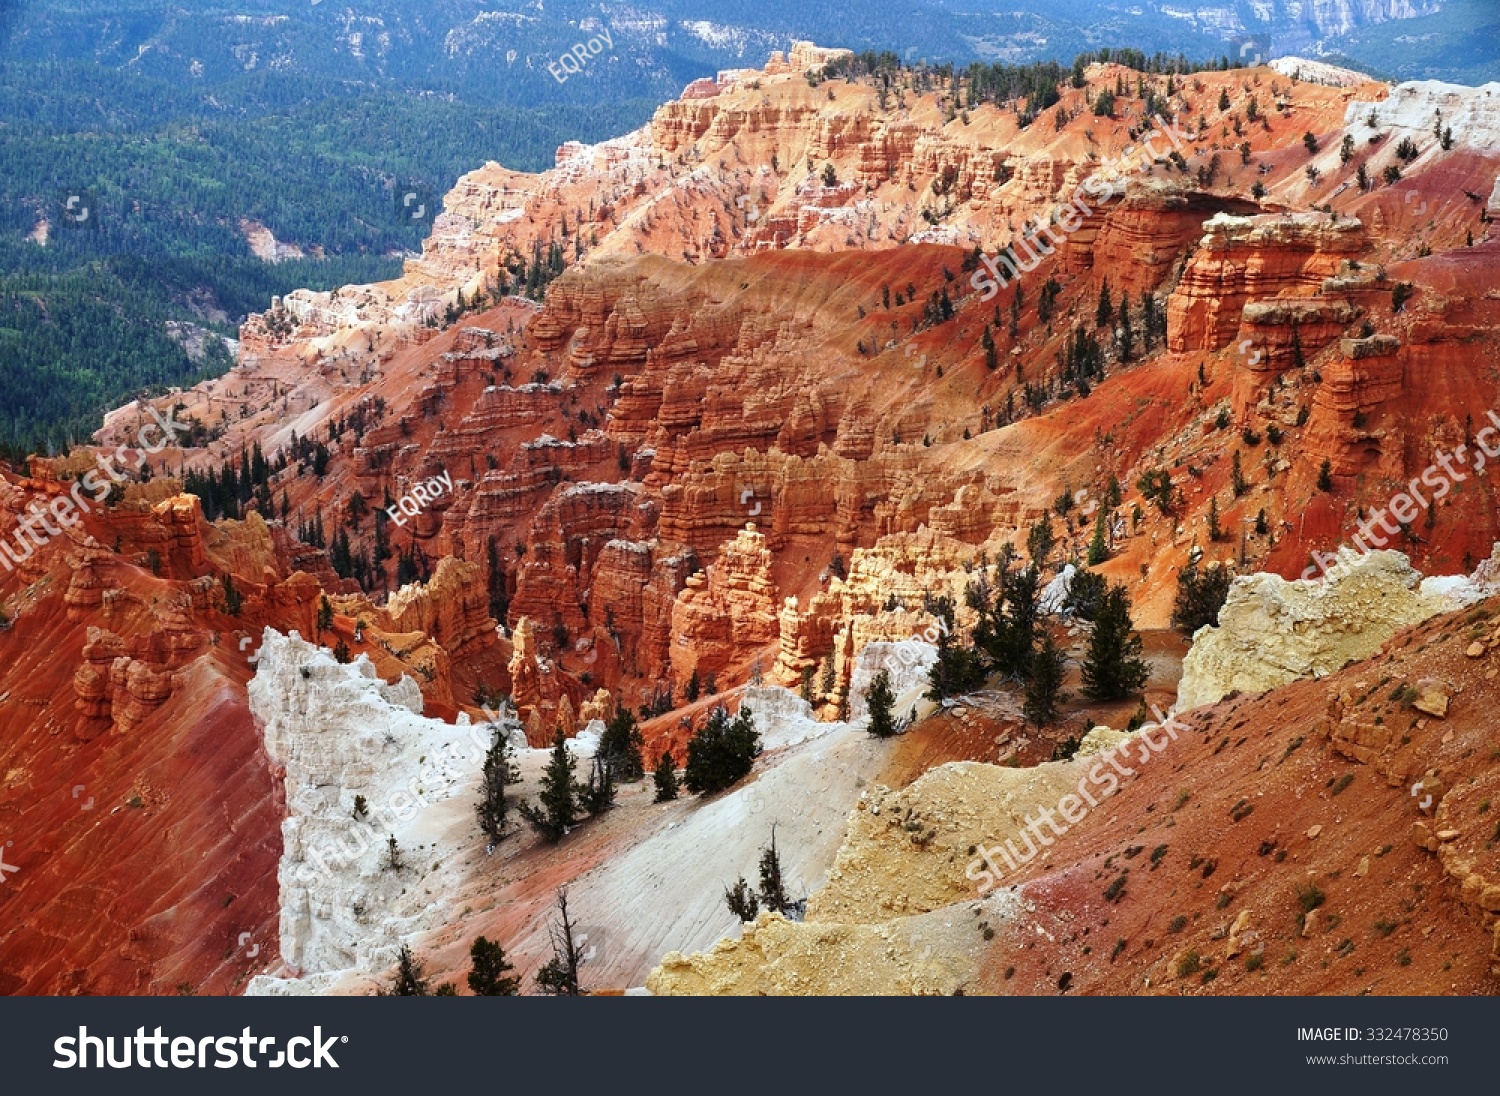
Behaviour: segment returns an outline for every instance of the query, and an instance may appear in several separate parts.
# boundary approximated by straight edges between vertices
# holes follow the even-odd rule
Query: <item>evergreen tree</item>
[[[1128,302],[1128,294],[1122,294],[1119,310],[1119,330],[1118,341],[1121,363],[1128,363],[1132,359],[1134,352],[1134,332],[1130,317]]]
[[[501,945],[479,935],[471,946],[471,970],[467,977],[467,983],[472,993],[477,996],[517,996],[521,979],[508,974],[515,968],[507,960]]]
[[[222,589],[226,614],[230,616],[238,616],[241,611],[243,600],[234,583],[232,575],[227,571],[222,574]]]
[[[1091,566],[1096,566],[1108,560],[1109,556],[1109,550],[1106,538],[1106,522],[1105,515],[1101,512],[1096,517],[1094,530],[1087,554],[1087,563]]]
[[[1063,697],[1062,688],[1066,658],[1065,654],[1055,643],[1049,633],[1044,631],[1041,643],[1031,659],[1031,675],[1025,687],[1023,710],[1029,722],[1039,727],[1049,724],[1056,719]]]
[[[760,752],[760,739],[755,729],[750,709],[743,705],[733,720],[722,706],[714,708],[706,724],[689,741],[683,782],[689,791],[705,795],[714,793],[729,787],[750,773],[754,757]]]
[[[1204,626],[1217,625],[1219,612],[1226,599],[1233,576],[1228,568],[1216,563],[1200,571],[1199,561],[1195,559],[1178,573],[1178,588],[1172,616],[1172,625],[1191,635]]]
[[[833,655],[831,651],[824,659],[820,681],[820,694],[825,700],[833,697],[836,681]]]
[[[520,812],[547,841],[555,843],[561,839],[576,820],[580,811],[579,800],[580,787],[574,774],[575,760],[567,746],[565,735],[560,726],[556,731],[552,756],[541,778],[538,796],[539,807],[523,801],[519,807]]]
[[[1106,592],[1096,617],[1082,669],[1083,691],[1090,700],[1100,702],[1120,700],[1136,692],[1144,685],[1149,673],[1148,665],[1140,656],[1142,641],[1131,625],[1129,594],[1123,585],[1111,585]]]
[[[938,619],[940,625],[936,642],[938,656],[929,671],[929,689],[925,697],[939,702],[946,698],[970,692],[984,681],[984,669],[979,652],[965,647],[954,641],[955,616],[952,601],[947,595],[932,600],[929,609]]]
[[[1113,320],[1114,313],[1108,281],[1106,278],[1102,283],[1096,313],[1096,327],[1103,328],[1109,326]]]
[[[623,782],[634,782],[644,777],[644,765],[642,753],[643,741],[635,715],[621,703],[600,738],[599,752],[609,763],[616,778]]]
[[[976,642],[986,654],[995,670],[1008,677],[1024,678],[1029,675],[1038,626],[1040,586],[1040,572],[1034,563],[1023,570],[1003,575],[1000,584],[1000,601],[982,616],[980,625],[976,630]]]
[[[1095,619],[1102,603],[1107,586],[1107,582],[1103,575],[1091,570],[1084,569],[1076,571],[1069,586],[1066,605],[1069,610],[1080,619],[1091,621]]]
[[[760,904],[771,911],[787,915],[795,910],[796,904],[789,898],[784,884],[783,873],[775,838],[775,827],[773,823],[770,844],[763,849],[759,865],[760,884],[759,889]]]
[[[1028,533],[1027,546],[1034,566],[1039,569],[1046,566],[1051,552],[1056,542],[1051,525],[1050,515],[1044,512]]]
[[[505,794],[508,786],[520,781],[519,771],[513,763],[510,746],[503,728],[497,725],[494,729],[492,743],[485,757],[480,785],[481,797],[477,810],[482,829],[492,843],[500,841],[504,834],[509,805]]]
[[[392,986],[388,989],[377,990],[379,996],[431,996],[428,980],[424,976],[423,966],[413,956],[408,946],[403,943],[398,953],[398,962]]]
[[[697,701],[700,695],[701,689],[701,683],[699,675],[695,667],[685,688],[685,695],[688,703],[692,703]]]
[[[1331,459],[1324,458],[1320,466],[1317,481],[1317,486],[1320,491],[1325,492],[1332,492],[1334,486],[1331,471]]]
[[[664,749],[653,773],[655,792],[654,803],[675,800],[679,794],[675,766],[670,750]]]
[[[334,621],[334,610],[327,596],[323,595],[320,599],[319,607],[317,613],[317,630],[320,635],[324,632],[332,629]]]
[[[892,712],[894,699],[888,671],[882,669],[875,676],[870,687],[865,694],[866,707],[869,714],[869,732],[876,737],[883,738],[893,736],[897,731]]]
[[[730,912],[743,922],[753,922],[759,915],[759,901],[754,891],[742,876],[737,881],[734,887],[725,889],[724,896]]]
[[[580,794],[580,805],[591,815],[597,815],[613,806],[616,792],[616,787],[611,764],[601,755],[597,754],[593,759],[589,781]]]

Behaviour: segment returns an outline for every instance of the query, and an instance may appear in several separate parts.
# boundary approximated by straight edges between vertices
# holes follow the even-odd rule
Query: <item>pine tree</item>
[[[635,715],[621,703],[607,725],[600,739],[599,752],[610,764],[615,777],[622,782],[632,782],[640,780],[644,775],[644,765],[642,753],[643,742]]]
[[[1210,541],[1217,542],[1223,539],[1223,532],[1220,524],[1217,497],[1211,497],[1208,518],[1208,532]]]
[[[775,827],[773,823],[770,844],[763,849],[759,865],[760,884],[759,889],[759,901],[766,909],[786,915],[795,909],[795,904],[790,899],[786,892],[781,864],[775,838]]]
[[[403,943],[398,953],[397,967],[392,986],[387,990],[377,990],[379,996],[426,996],[431,994],[428,981],[424,976],[423,965],[414,958],[408,946]]]
[[[669,750],[664,749],[653,773],[655,788],[654,803],[675,800],[678,795],[678,785],[674,761]]]
[[[561,996],[583,996],[579,975],[584,952],[582,943],[576,940],[574,927],[568,908],[568,889],[564,887],[558,889],[556,901],[560,922],[549,925],[549,934],[553,947],[553,956],[536,974],[536,983],[545,993]]]
[[[695,667],[685,688],[685,696],[688,703],[692,703],[697,701],[700,695],[701,689],[701,683],[699,675]]]
[[[729,910],[742,922],[754,922],[759,915],[759,901],[754,891],[741,875],[733,888],[726,888],[724,895]]]
[[[334,610],[327,596],[323,595],[320,599],[319,607],[317,613],[317,630],[320,635],[324,632],[332,629],[334,621]]]
[[[1123,585],[1111,585],[1106,592],[1096,617],[1086,656],[1082,665],[1083,691],[1090,700],[1098,702],[1119,700],[1137,691],[1144,685],[1149,673],[1148,665],[1140,656],[1142,641],[1131,623],[1129,594]]]
[[[1108,282],[1106,278],[1101,286],[1098,304],[1096,311],[1096,327],[1103,328],[1109,326],[1112,322],[1114,313]]]
[[[1094,530],[1087,554],[1087,562],[1089,566],[1096,566],[1108,560],[1109,556],[1109,550],[1106,537],[1106,528],[1105,515],[1101,512],[1096,517]]]
[[[230,616],[238,616],[241,611],[243,599],[234,584],[232,575],[227,571],[222,574],[222,589],[226,614]]]
[[[943,596],[932,600],[929,609],[938,619],[940,625],[936,642],[938,656],[929,671],[929,689],[925,697],[937,701],[972,691],[984,681],[984,670],[979,653],[954,642],[954,610],[951,598]]]
[[[485,757],[480,785],[481,799],[477,807],[481,827],[492,843],[500,841],[504,834],[509,805],[505,794],[508,786],[520,781],[519,771],[512,761],[510,746],[504,730],[497,725],[493,732],[492,743]]]
[[[1128,294],[1122,294],[1119,310],[1119,330],[1118,341],[1121,363],[1128,363],[1134,355],[1134,332],[1131,322],[1128,303]]]
[[[888,671],[882,669],[875,676],[870,687],[865,694],[866,707],[869,714],[869,732],[876,737],[883,738],[893,736],[897,731],[892,712],[894,699]]]
[[[500,943],[488,941],[484,936],[478,936],[471,946],[471,970],[467,977],[467,983],[472,993],[477,996],[517,996],[521,979],[508,974],[515,968],[507,959]]]
[[[1034,567],[1039,569],[1046,566],[1050,553],[1056,542],[1049,514],[1044,512],[1028,533],[1027,546]]]
[[[580,788],[574,774],[575,760],[567,746],[565,735],[560,726],[556,731],[552,756],[541,778],[538,796],[540,807],[524,802],[519,807],[520,812],[547,841],[555,843],[560,840],[577,819],[580,809],[578,800]]]
[[[1196,559],[1178,573],[1178,588],[1172,616],[1172,625],[1190,635],[1203,626],[1218,625],[1218,614],[1226,598],[1233,576],[1228,568],[1217,564],[1201,570]]]
[[[1025,687],[1023,710],[1028,720],[1038,727],[1049,724],[1056,719],[1063,697],[1062,688],[1066,655],[1057,646],[1049,633],[1044,633],[1041,643],[1031,659],[1031,675]]]
[[[1325,492],[1332,492],[1334,486],[1331,473],[1331,460],[1326,458],[1322,462],[1320,466],[1317,482],[1318,490]]]
[[[598,815],[613,806],[616,792],[615,781],[611,764],[599,753],[593,759],[589,781],[580,794],[580,805],[591,815]]]
[[[994,669],[1008,677],[1026,678],[1030,673],[1038,626],[1040,582],[1040,574],[1036,564],[1023,570],[1002,575],[996,603],[983,613],[975,634],[975,642],[987,655]]]
[[[736,783],[751,772],[754,757],[760,752],[760,739],[755,729],[750,709],[743,705],[732,720],[724,707],[715,707],[704,727],[697,732],[689,742],[683,782],[689,791],[706,795],[720,791]]]

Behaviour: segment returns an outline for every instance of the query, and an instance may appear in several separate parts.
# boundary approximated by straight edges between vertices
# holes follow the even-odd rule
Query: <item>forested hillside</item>
[[[407,84],[376,72],[357,79],[306,71],[222,71],[216,80],[194,80],[129,62],[96,64],[99,42],[128,43],[145,19],[93,22],[11,9],[6,16],[5,77],[0,86],[0,452],[17,457],[87,439],[104,411],[138,391],[185,383],[228,366],[229,354],[213,339],[190,352],[166,327],[178,320],[231,338],[243,316],[296,287],[323,288],[394,277],[404,254],[418,250],[442,195],[462,173],[492,159],[523,170],[550,167],[557,145],[569,139],[595,140],[629,130],[648,117],[655,100],[621,98],[588,109],[574,102],[513,108]],[[253,253],[249,235],[268,230],[285,261],[271,262]],[[429,214],[415,221],[397,204],[397,191],[421,193]]]
[[[142,388],[185,382],[226,360],[222,353],[195,362],[164,324],[181,320],[230,337],[245,312],[265,307],[271,294],[388,278],[425,236],[441,195],[460,174],[492,159],[524,171],[546,169],[565,140],[593,141],[636,128],[689,81],[724,67],[757,64],[798,37],[941,63],[1067,61],[1075,54],[1126,41],[1148,52],[1242,58],[1247,32],[1272,54],[1332,41],[1317,12],[1276,0],[1259,7],[1208,3],[1193,14],[1103,0],[1030,0],[957,10],[936,0],[810,6],[786,0],[654,0],[624,8],[587,0],[528,3],[506,11],[482,0],[243,0],[172,6],[160,0],[9,0],[0,6],[0,389],[12,397],[0,415],[0,453],[55,448],[94,430],[102,410]],[[1480,0],[1376,0],[1358,16],[1386,39],[1400,32],[1388,19]],[[573,46],[596,39],[603,47],[571,75],[555,65]],[[1493,50],[1465,41],[1469,76],[1494,69]],[[429,218],[402,217],[396,195],[420,193]],[[1438,14],[1421,21],[1450,44],[1462,37]],[[1414,57],[1422,75],[1443,75]]]

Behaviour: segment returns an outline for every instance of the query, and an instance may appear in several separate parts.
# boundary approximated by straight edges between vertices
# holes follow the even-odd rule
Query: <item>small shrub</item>
[[[1326,900],[1326,895],[1314,884],[1309,883],[1298,886],[1297,891],[1297,899],[1303,914],[1310,913],[1323,905]]]

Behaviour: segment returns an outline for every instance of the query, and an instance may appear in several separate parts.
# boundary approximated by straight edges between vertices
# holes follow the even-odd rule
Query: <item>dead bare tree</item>
[[[556,906],[561,922],[549,924],[549,935],[553,948],[553,957],[536,973],[536,984],[543,992],[553,995],[579,996],[585,995],[579,980],[579,968],[583,960],[584,948],[575,938],[574,927],[568,910],[568,889],[561,886],[557,891]]]

